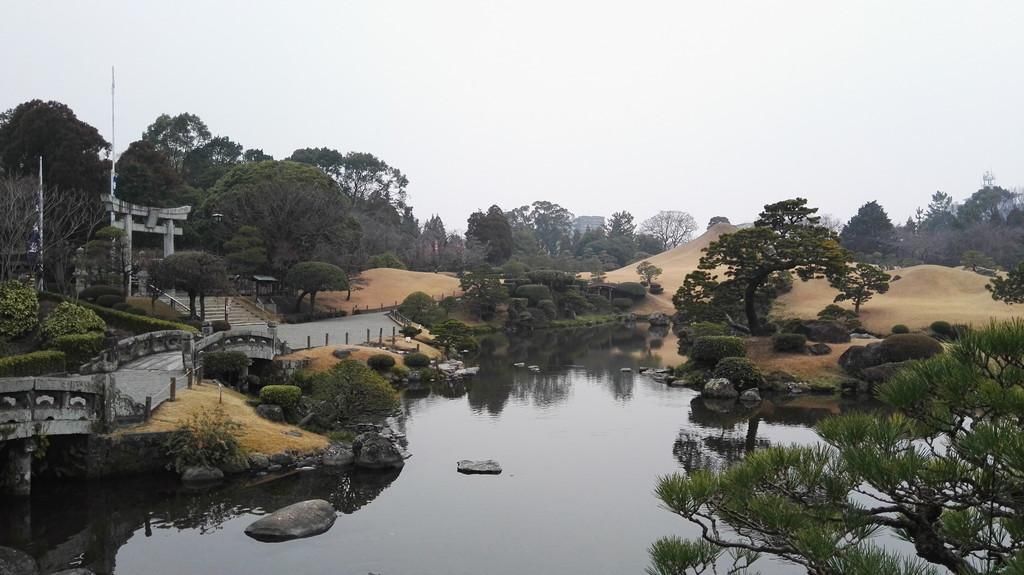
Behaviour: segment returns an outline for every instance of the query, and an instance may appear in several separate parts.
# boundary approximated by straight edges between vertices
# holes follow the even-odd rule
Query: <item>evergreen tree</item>
[[[513,243],[512,238],[512,228],[504,213],[498,205],[492,205],[486,213],[478,211],[469,217],[466,237],[473,240],[486,247],[486,260],[493,265],[499,265],[505,262],[512,254]]]
[[[895,251],[897,238],[895,228],[885,211],[876,201],[871,201],[860,207],[858,211],[842,229],[840,236],[841,245],[855,253],[866,254],[878,253],[888,255]]]
[[[620,238],[620,237],[632,239],[635,234],[636,228],[633,215],[627,211],[620,211],[612,214],[608,223],[608,238]]]
[[[863,263],[859,263],[844,274],[835,278],[833,286],[839,290],[839,294],[835,297],[834,302],[851,301],[854,306],[854,312],[859,315],[860,307],[876,294],[885,294],[889,289],[891,276],[879,267],[874,265]]]
[[[1002,301],[1008,304],[1017,304],[1024,303],[1024,263],[1020,263],[1016,268],[1009,271],[1005,277],[994,277],[986,287],[994,300]]]

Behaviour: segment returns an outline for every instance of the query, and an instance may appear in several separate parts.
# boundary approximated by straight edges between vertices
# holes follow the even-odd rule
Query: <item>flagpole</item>
[[[45,206],[44,201],[43,172],[43,159],[40,155],[39,162],[39,184],[37,204],[38,232],[38,253],[37,257],[38,281],[38,289],[41,293],[45,289],[44,276],[43,244],[44,240],[44,222],[43,215]]]
[[[113,65],[111,68],[111,159],[110,182],[110,192],[111,200],[116,200],[116,148],[115,115],[115,69]],[[115,210],[112,209],[110,213],[110,224],[114,225],[116,221]]]

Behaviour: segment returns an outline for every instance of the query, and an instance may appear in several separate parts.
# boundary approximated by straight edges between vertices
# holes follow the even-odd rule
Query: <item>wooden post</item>
[[[186,374],[187,378],[187,382],[186,380],[188,390],[189,389],[192,389],[194,376],[194,370],[188,370]]]
[[[396,342],[396,327],[392,325],[392,345],[394,346]]]
[[[382,345],[383,339],[383,327],[379,328],[379,345]]]
[[[325,331],[324,338],[324,346],[328,346],[329,342],[329,333],[326,333]]]
[[[145,421],[149,421],[152,408],[152,396],[145,396],[145,415],[144,417]]]
[[[169,391],[170,395],[169,400],[173,402],[176,400],[176,377],[170,377],[170,386]]]
[[[307,349],[310,349],[311,347],[311,336],[307,335]]]
[[[348,345],[349,343],[349,333],[347,332],[345,332],[345,345]]]
[[[420,350],[420,345],[418,342],[416,345],[416,351],[419,352]]]
[[[368,345],[371,341],[371,330],[368,328],[367,331],[366,342]]]

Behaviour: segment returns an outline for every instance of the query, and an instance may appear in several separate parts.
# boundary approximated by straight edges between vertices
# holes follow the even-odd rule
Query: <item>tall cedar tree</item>
[[[857,212],[842,229],[840,236],[840,241],[844,247],[856,253],[889,255],[895,251],[897,241],[895,228],[885,211],[875,200],[862,205]]]

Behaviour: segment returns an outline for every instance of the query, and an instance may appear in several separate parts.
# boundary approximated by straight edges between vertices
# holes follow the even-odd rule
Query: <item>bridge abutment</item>
[[[15,496],[27,496],[31,494],[31,483],[33,454],[36,447],[34,438],[27,438],[7,441],[3,454],[3,458],[0,462],[0,493]]]

